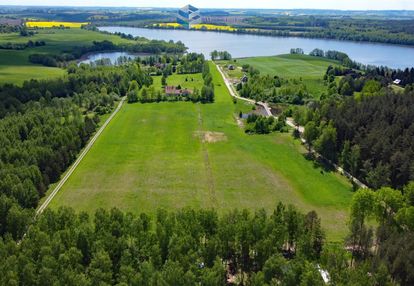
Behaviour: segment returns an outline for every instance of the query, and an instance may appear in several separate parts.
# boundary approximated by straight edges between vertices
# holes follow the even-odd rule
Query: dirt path
[[[231,95],[232,96],[238,99],[255,104],[261,105],[265,110],[268,116],[272,116],[278,118],[271,113],[271,109],[266,102],[256,102],[251,99],[240,97],[234,87],[227,78],[220,66],[217,63],[216,66],[222,77]],[[337,172],[346,177],[354,183],[361,188],[368,188],[368,186],[363,183],[358,179],[345,170],[341,167],[330,161],[325,158],[335,169]],[[304,127],[296,125],[292,118],[286,118],[286,124],[298,130],[301,135],[304,131]],[[323,158],[323,156],[319,154],[313,149],[310,151],[318,156]],[[302,143],[306,144],[306,140],[301,137]]]
[[[48,206],[52,200],[60,190],[65,183],[77,167],[96,141],[106,127],[119,111],[124,103],[127,97],[123,97],[116,108],[111,115],[99,129],[92,138],[83,150],[79,156],[73,164],[68,170],[67,172],[43,203],[40,205],[36,211],[36,216],[40,215]]]
[[[262,106],[263,107],[265,111],[267,116],[273,116],[271,112],[271,109],[266,102],[257,102],[254,100],[246,98],[240,97],[234,87],[227,78],[219,65],[216,64],[216,66],[222,77],[231,95],[232,96],[238,99]]]
[[[215,190],[216,189],[212,170],[210,161],[209,154],[206,144],[208,143],[200,137],[202,148],[204,164],[206,172],[207,182],[209,192],[209,196],[212,206],[217,206],[217,200]],[[198,132],[202,134],[204,130],[203,127],[203,120],[202,118],[200,104],[198,107],[198,122],[199,128]]]

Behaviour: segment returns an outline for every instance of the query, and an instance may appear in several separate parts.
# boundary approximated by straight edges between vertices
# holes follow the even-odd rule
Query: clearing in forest
[[[344,178],[335,173],[325,172],[304,158],[305,151],[298,140],[294,140],[290,134],[248,135],[237,125],[234,115],[244,103],[240,102],[234,104],[222,79],[213,63],[210,67],[215,85],[215,104],[196,104],[189,102],[174,102],[126,104],[119,112],[51,203],[51,207],[70,206],[78,210],[91,212],[101,207],[108,208],[115,207],[135,213],[145,212],[152,213],[159,208],[173,209],[185,207],[206,208],[217,208],[220,213],[234,208],[265,209],[269,212],[273,211],[278,201],[294,204],[304,211],[316,210],[320,216],[330,239],[335,240],[343,238],[346,232],[346,222],[348,206],[352,195],[351,186]],[[182,82],[187,75],[172,77],[176,83]]]

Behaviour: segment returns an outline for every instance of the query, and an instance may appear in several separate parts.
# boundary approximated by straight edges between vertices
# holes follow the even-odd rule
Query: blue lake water
[[[264,56],[283,54],[289,53],[291,48],[301,48],[307,53],[316,48],[327,50],[335,50],[344,52],[349,55],[352,60],[366,64],[399,68],[414,67],[414,47],[372,43],[318,39],[312,39],[293,37],[276,37],[253,35],[223,33],[217,32],[177,30],[155,29],[150,29],[129,27],[107,26],[98,29],[112,33],[119,32],[136,36],[140,36],[151,39],[181,41],[188,47],[190,52],[202,53],[207,57],[209,57],[210,52],[214,50],[229,51],[235,59],[241,57]]]
[[[132,59],[137,57],[138,56],[127,52],[98,52],[96,53],[92,53],[85,56],[79,63],[82,63],[89,64],[98,60],[106,59],[110,60],[112,64],[115,64],[118,59],[118,58],[123,57],[131,58]]]

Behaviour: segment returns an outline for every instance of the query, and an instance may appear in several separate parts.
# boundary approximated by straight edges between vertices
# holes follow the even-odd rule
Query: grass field
[[[240,67],[244,64],[248,64],[260,70],[261,74],[277,75],[278,76],[287,79],[293,79],[302,80],[307,87],[309,92],[313,95],[318,98],[322,92],[326,91],[326,87],[324,85],[323,77],[329,65],[338,65],[338,62],[326,59],[304,55],[278,55],[280,56],[244,58],[237,59],[237,61],[231,63],[239,67]],[[230,76],[238,78],[242,75],[242,71],[239,68],[234,71],[228,71]]]
[[[29,21],[25,23],[26,27],[31,28],[47,28],[62,27],[75,28],[79,28],[83,25],[87,25],[89,23],[85,22],[66,22],[48,21]]]
[[[334,173],[325,173],[303,157],[305,151],[298,141],[293,140],[291,134],[247,135],[238,126],[234,118],[240,107],[251,108],[240,102],[233,103],[221,77],[215,67],[211,65],[212,74],[216,89],[216,102],[212,104],[195,104],[187,102],[140,104],[126,104],[96,142],[94,146],[52,202],[51,207],[70,206],[76,209],[91,212],[100,207],[109,208],[116,206],[126,211],[137,213],[144,211],[151,214],[158,208],[174,209],[189,206],[197,208],[216,208],[221,212],[234,208],[265,209],[272,212],[278,201],[291,203],[306,211],[315,210],[321,215],[323,224],[331,240],[339,240],[345,236],[347,211],[351,196],[351,186],[344,178]],[[181,83],[182,79],[168,78]]]
[[[65,74],[65,70],[59,68],[47,67],[39,65],[34,65],[28,61],[28,53],[23,51],[7,50],[0,50],[0,84],[5,83],[9,83],[22,84],[25,80],[34,79],[46,79],[59,76]]]
[[[49,53],[58,54],[64,51],[70,50],[76,47],[91,45],[93,41],[109,40],[115,43],[125,43],[130,41],[114,35],[110,35],[81,29],[74,28],[72,29],[43,29],[37,30],[38,33],[30,37],[23,37],[16,33],[0,34],[0,43],[25,43],[30,40],[35,41],[45,41],[46,45],[39,47],[27,48],[24,50],[0,50],[0,84],[8,82],[11,83],[21,84],[24,80],[28,80],[32,78],[37,79],[42,79],[64,75],[65,71],[61,69],[57,68],[46,67],[41,65],[35,65],[29,62],[28,58],[30,54],[41,53]]]

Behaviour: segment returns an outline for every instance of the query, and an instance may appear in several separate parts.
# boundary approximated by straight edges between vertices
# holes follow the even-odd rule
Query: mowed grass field
[[[233,103],[221,77],[212,63],[211,68],[216,89],[216,102],[212,104],[195,104],[187,102],[138,104],[126,104],[112,121],[76,170],[51,203],[51,207],[70,206],[79,211],[92,212],[100,207],[107,208],[117,207],[123,210],[135,213],[146,212],[152,215],[158,208],[173,209],[186,207],[205,208],[217,208],[221,213],[234,208],[265,209],[272,212],[279,201],[293,204],[305,211],[316,210],[322,218],[322,222],[330,240],[338,240],[343,238],[346,232],[347,213],[352,193],[350,184],[342,177],[335,173],[325,173],[303,157],[305,151],[298,141],[293,140],[291,134],[248,135],[238,126],[234,117],[240,106]]]
[[[108,35],[97,32],[74,28],[69,29],[40,29],[35,31],[38,33],[30,37],[22,37],[16,33],[0,34],[0,43],[25,43],[30,40],[34,41],[45,41],[46,45],[39,47],[27,48],[24,50],[0,50],[0,84],[5,83],[9,83],[22,84],[25,80],[36,79],[43,79],[61,76],[66,72],[63,69],[33,64],[29,62],[28,58],[30,54],[43,53],[49,53],[56,54],[73,49],[73,48],[91,45],[93,41],[102,41],[106,39],[115,43],[125,43],[129,41],[114,35]]]
[[[268,74],[274,76],[276,75],[286,79],[293,79],[302,80],[307,87],[309,92],[318,98],[322,92],[326,91],[324,84],[323,78],[329,65],[340,65],[337,61],[305,55],[293,55],[289,54],[287,55],[282,55],[266,57],[257,57],[237,59],[235,63],[234,62],[230,63],[240,67],[244,64],[248,64],[257,69],[260,70],[261,74]],[[234,71],[229,71],[229,76],[240,77],[242,74],[241,69],[238,69]]]

